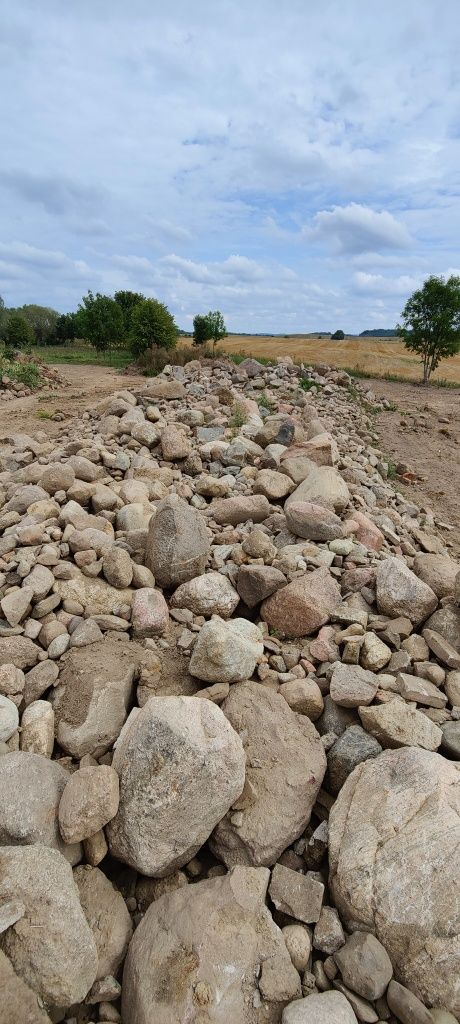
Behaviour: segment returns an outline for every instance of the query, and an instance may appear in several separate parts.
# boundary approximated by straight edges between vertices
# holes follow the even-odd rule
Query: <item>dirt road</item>
[[[386,411],[376,416],[376,427],[379,433],[382,450],[396,463],[406,463],[421,479],[416,484],[405,485],[396,480],[396,486],[423,507],[432,509],[438,518],[455,528],[452,532],[445,531],[445,540],[451,543],[455,552],[460,555],[460,391],[434,388],[423,388],[409,384],[394,383],[370,379],[367,383],[376,396],[385,397],[398,408],[394,412]],[[118,389],[145,383],[145,378],[139,375],[126,375],[107,367],[59,365],[55,367],[68,385],[56,392],[46,392],[27,398],[13,400],[0,406],[0,440],[13,432],[23,431],[32,434],[41,429],[49,436],[59,436],[64,425],[49,418],[57,410],[66,416],[64,424],[83,412],[87,406]]]
[[[368,380],[369,387],[377,397],[384,397],[397,406],[396,410],[383,412],[376,417],[376,426],[379,433],[382,450],[396,463],[404,463],[421,478],[419,482],[407,485],[395,481],[397,487],[408,497],[412,497],[421,507],[430,508],[440,520],[455,528],[452,532],[444,531],[445,542],[451,542],[456,553],[460,554],[460,390],[443,389],[382,381]]]

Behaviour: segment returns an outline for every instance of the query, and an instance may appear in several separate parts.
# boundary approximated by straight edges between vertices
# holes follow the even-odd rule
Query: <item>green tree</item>
[[[37,345],[43,345],[51,343],[54,340],[56,325],[59,315],[54,309],[36,304],[26,304],[15,311],[27,320],[34,332],[34,343]]]
[[[35,338],[33,329],[28,320],[22,315],[16,311],[12,311],[8,318],[5,331],[5,344],[8,349],[18,349],[33,345]]]
[[[116,345],[122,340],[124,331],[124,322],[122,309],[112,297],[103,295],[99,293],[94,294],[89,290],[87,295],[83,297],[78,307],[76,324],[78,334],[89,341],[97,351],[105,351]]]
[[[331,335],[331,340],[344,340],[345,336],[344,331],[339,329],[339,330],[334,331],[336,332]]]
[[[63,344],[67,341],[73,341],[77,336],[77,313],[68,313],[66,314],[61,314],[58,318],[55,331],[55,340],[57,344]]]
[[[145,300],[145,296],[141,293],[135,292],[128,290],[120,290],[114,293],[114,299],[121,308],[123,313],[125,334],[128,335],[131,328],[131,318],[132,312],[136,305]]]
[[[200,346],[212,338],[211,329],[211,325],[207,316],[205,315],[197,314],[193,320],[193,345]]]
[[[197,315],[194,319],[194,344],[202,344],[208,340],[212,340],[213,344],[213,348],[215,348],[216,343],[226,336],[227,332],[223,316],[221,312],[217,310],[215,311],[210,311],[205,315]],[[195,326],[198,320],[198,336]],[[203,340],[196,340],[199,336]]]
[[[169,349],[176,345],[178,333],[178,329],[173,317],[165,305],[155,299],[144,299],[133,307],[131,314],[131,326],[129,339],[131,351],[138,356],[153,346]]]
[[[428,383],[432,371],[436,369],[442,359],[452,356],[460,350],[460,277],[452,276],[447,280],[440,276],[430,276],[419,289],[410,296],[401,314],[403,323],[395,328],[408,349],[420,354],[423,367],[423,383]]]
[[[0,340],[4,339],[4,335],[8,318],[8,313],[2,296],[0,296]]]

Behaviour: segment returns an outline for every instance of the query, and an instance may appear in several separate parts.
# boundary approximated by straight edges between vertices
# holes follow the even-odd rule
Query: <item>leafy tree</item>
[[[331,340],[344,340],[345,336],[343,330],[336,330],[331,336]]]
[[[28,320],[17,311],[13,311],[8,318],[5,331],[5,344],[8,349],[17,349],[33,345],[35,338],[33,329]]]
[[[198,314],[193,318],[193,344],[199,346],[210,340],[212,336],[211,331],[211,325],[207,316]]]
[[[67,341],[73,341],[77,336],[77,313],[68,313],[66,314],[61,314],[58,318],[55,331],[55,340],[57,344],[63,344]]]
[[[130,347],[133,354],[140,355],[148,349],[153,346],[169,349],[174,347],[177,341],[178,329],[173,317],[165,305],[155,299],[144,299],[133,307],[131,314]]]
[[[123,337],[124,327],[123,313],[121,307],[112,297],[103,295],[99,293],[94,294],[89,290],[87,295],[83,297],[78,309],[76,322],[77,332],[91,343],[97,351],[106,351],[121,341]]]
[[[423,383],[428,383],[432,371],[436,369],[442,359],[452,356],[460,350],[460,277],[452,276],[446,281],[443,277],[430,276],[419,289],[410,296],[402,312],[403,324],[397,326],[396,330],[408,349],[420,354],[423,367]]]
[[[128,290],[120,290],[114,293],[114,299],[121,308],[123,313],[125,332],[129,334],[131,327],[131,317],[134,307],[141,302],[145,300],[145,296],[141,293],[135,292]]]
[[[4,338],[4,334],[6,327],[8,316],[7,310],[2,296],[0,296],[0,340]]]
[[[36,304],[26,304],[16,311],[27,320],[34,332],[34,342],[37,346],[51,343],[54,339],[56,325],[59,315],[54,309]]]
[[[227,332],[223,316],[221,312],[217,310],[215,311],[210,311],[205,315],[197,315],[194,319],[194,344],[202,344],[208,340],[212,340],[214,349],[217,342],[227,336]]]

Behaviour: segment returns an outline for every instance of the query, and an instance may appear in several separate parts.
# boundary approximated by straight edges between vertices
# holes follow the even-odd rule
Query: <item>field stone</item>
[[[10,626],[17,626],[30,609],[33,596],[33,592],[31,588],[23,587],[9,593],[1,599],[0,604],[1,608],[6,619]]]
[[[122,605],[131,605],[133,591],[129,588],[118,589],[101,579],[92,579],[80,573],[71,579],[63,580],[57,579],[54,584],[54,591],[58,594],[62,601],[74,601],[82,605],[88,615],[112,614],[114,609]]]
[[[124,1024],[170,1024],[176,1021],[203,1019],[208,1024],[279,1024],[283,1002],[261,1000],[257,986],[257,978],[262,964],[275,959],[286,967],[286,975],[292,971],[292,964],[281,932],[274,923],[265,902],[269,872],[264,868],[255,869],[239,866],[224,876],[210,879],[177,890],[152,903],[136,930],[130,944],[124,968],[122,991],[122,1014]]]
[[[124,959],[133,931],[131,918],[122,895],[100,869],[86,865],[81,865],[74,870],[74,880],[77,886],[82,909],[93,936],[97,951],[97,967],[96,980],[112,975],[116,975],[120,966]]]
[[[403,1024],[433,1024],[433,1019],[430,1012],[417,997],[415,994],[394,980],[390,982],[386,996],[386,998],[389,1008]]]
[[[60,799],[69,778],[68,772],[57,762],[38,754],[21,751],[15,751],[0,757],[0,844],[5,846],[14,845],[34,845],[38,844],[59,850],[72,865],[81,860],[81,849],[79,845],[66,846],[62,840],[58,825],[58,808]]]
[[[415,627],[425,620],[436,609],[438,602],[436,595],[431,588],[414,574],[404,561],[396,557],[389,557],[379,564],[376,573],[376,594],[378,611],[391,617],[402,616],[407,616],[412,622]]]
[[[110,585],[118,589],[122,589],[130,586],[133,578],[133,565],[128,551],[122,548],[113,545],[105,553],[103,557],[102,570],[105,578]]]
[[[249,608],[253,608],[276,591],[285,586],[287,582],[286,578],[282,572],[270,565],[249,564],[240,566],[237,578],[237,589],[240,597]]]
[[[305,716],[296,715],[281,696],[256,683],[243,683],[233,688],[221,708],[235,730],[243,737],[246,757],[246,783],[241,799],[234,804],[239,813],[236,819],[230,811],[217,825],[211,839],[211,846],[217,857],[230,867],[236,864],[259,865],[273,865],[282,853],[306,828],[325,772],[326,760],[322,744],[314,726]]]
[[[131,697],[136,668],[135,645],[126,642],[105,640],[82,648],[73,648],[65,656],[58,683],[53,695],[57,741],[64,751],[78,758],[88,754],[99,757],[109,749],[117,738],[127,717],[127,710]]]
[[[231,617],[239,602],[239,596],[227,578],[220,573],[212,571],[181,584],[173,594],[170,603],[173,608],[187,608],[197,615],[209,616],[215,614],[225,619]]]
[[[21,721],[21,731],[20,742],[21,750],[43,755],[48,758],[52,756],[54,744],[54,713],[51,704],[45,700],[37,700],[28,705],[24,710]]]
[[[26,706],[38,699],[55,683],[59,675],[59,668],[54,662],[47,660],[39,663],[25,674],[24,693],[24,702]]]
[[[319,505],[336,512],[344,510],[350,502],[350,494],[346,482],[335,468],[327,466],[314,466],[307,476],[286,500],[285,508],[288,509],[293,505],[300,502],[306,502]]]
[[[278,630],[285,636],[298,637],[312,634],[329,621],[331,614],[340,601],[340,589],[328,569],[321,567],[296,579],[266,599],[261,606],[261,617],[269,626]]]
[[[169,612],[167,604],[161,591],[153,588],[146,587],[137,589],[133,594],[131,620],[133,636],[138,639],[160,636],[167,632],[169,624]]]
[[[382,747],[379,742],[359,725],[351,725],[336,741],[327,753],[328,775],[328,790],[336,797],[348,777],[357,765],[371,758],[377,757],[382,751]]]
[[[13,664],[0,665],[0,694],[11,698],[18,697],[23,693],[25,684],[25,678],[24,673]]]
[[[296,536],[309,540],[327,543],[343,536],[344,530],[342,522],[338,516],[333,512],[320,505],[305,501],[288,504],[285,511],[287,527]]]
[[[0,1024],[40,1024],[51,1024],[50,1018],[40,1004],[37,994],[16,974],[10,961],[4,953],[0,951],[0,989],[2,996],[0,1008]]]
[[[277,910],[281,911],[289,916],[308,924],[317,922],[320,916],[324,894],[324,885],[316,879],[299,873],[281,864],[276,864],[273,870],[269,887],[269,895]]]
[[[58,814],[60,831],[65,843],[78,843],[96,833],[106,825],[117,813],[119,802],[119,779],[114,769],[106,765],[82,767],[71,775],[61,797]]]
[[[312,944],[309,930],[304,926],[297,924],[286,925],[282,930],[283,936],[292,962],[297,971],[303,971],[307,969],[310,957]]]
[[[313,947],[329,955],[336,953],[345,944],[345,936],[339,916],[335,908],[328,906],[323,906],[318,920],[315,926],[313,937]]]
[[[39,657],[40,648],[29,639],[22,636],[11,636],[6,638],[0,638],[0,665],[13,663],[15,666],[23,671],[36,665]]]
[[[380,706],[364,707],[359,707],[359,714],[364,729],[377,739],[386,748],[395,748],[405,746],[423,748],[427,750],[434,751],[440,746],[442,738],[441,730],[424,714],[405,702],[398,700],[394,700]]]
[[[58,851],[40,845],[32,847],[8,846],[0,847],[0,899],[21,899],[26,908],[24,917],[0,937],[0,946],[9,958],[17,975],[51,1007],[69,1006],[84,999],[95,979],[97,966],[97,953],[93,937],[84,917],[70,865]]]
[[[329,816],[329,838],[330,886],[335,904],[346,927],[374,932],[390,957],[396,977],[427,1005],[442,1006],[459,1016],[460,1010],[458,929],[460,904],[458,858],[460,794],[460,777],[457,765],[434,753],[411,747],[385,753],[355,768],[340,792]],[[423,872],[420,867],[422,850]]]
[[[370,704],[375,697],[378,687],[378,675],[357,665],[350,665],[337,662],[333,668],[330,685],[330,696],[335,703],[346,708],[356,708]]]
[[[227,621],[214,615],[201,629],[194,647],[189,667],[190,674],[206,682],[235,683],[248,679],[252,676],[258,660],[263,654],[262,636],[258,627],[247,620],[238,618]]]
[[[365,999],[372,1001],[383,996],[393,974],[392,964],[387,952],[375,935],[362,931],[354,931],[341,948],[333,955],[345,985]]]
[[[218,499],[212,502],[209,508],[210,514],[218,525],[229,525],[236,526],[249,520],[258,524],[268,517],[270,510],[270,505],[265,495],[259,494],[252,495],[237,495],[233,497]]]
[[[448,556],[419,552],[414,559],[413,569],[416,575],[432,589],[438,598],[442,598],[448,596],[453,595],[455,590],[455,581],[458,571],[458,563]]]
[[[158,503],[156,515],[150,521],[147,539],[145,561],[147,566],[152,572],[159,586],[165,588],[174,588],[201,574],[205,571],[210,545],[203,518],[199,513],[174,493]]]
[[[357,1019],[350,1004],[344,995],[338,992],[329,991],[318,994],[313,994],[304,999],[292,1001],[283,1011],[282,1018],[282,1024],[357,1024]]]
[[[312,679],[307,679],[299,678],[287,682],[281,685],[278,692],[283,696],[292,710],[307,717],[313,722],[317,720],[323,712],[324,706],[323,698],[318,684]]]
[[[16,704],[9,698],[0,694],[0,741],[7,742],[17,730],[19,725],[19,714]]]
[[[118,740],[112,764],[120,779],[120,803],[118,813],[106,828],[111,854],[146,875],[162,877],[186,863],[195,855],[244,787],[245,761],[241,741],[219,708],[211,702],[193,697],[158,697],[130,716]]]

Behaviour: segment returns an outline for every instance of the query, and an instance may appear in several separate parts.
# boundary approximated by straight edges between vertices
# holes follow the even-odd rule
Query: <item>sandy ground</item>
[[[369,388],[379,397],[384,397],[397,406],[396,411],[380,413],[375,419],[382,450],[396,463],[403,463],[417,474],[418,480],[415,484],[404,484],[397,480],[394,485],[424,508],[431,509],[440,520],[454,527],[453,531],[445,531],[445,539],[452,544],[455,553],[460,554],[460,391],[373,380],[368,380]],[[122,388],[146,383],[145,377],[138,375],[126,375],[107,367],[59,365],[56,369],[69,384],[56,392],[46,392],[27,398],[13,400],[0,406],[0,441],[12,433],[23,431],[32,435],[41,429],[49,436],[59,436],[64,425],[46,417],[59,410],[67,417],[64,423],[76,417],[97,400]]]

